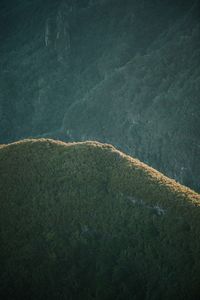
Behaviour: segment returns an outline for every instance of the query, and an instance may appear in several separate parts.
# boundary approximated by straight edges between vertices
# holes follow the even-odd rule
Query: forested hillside
[[[111,143],[199,192],[200,172],[200,108],[199,104],[200,68],[199,1],[145,0],[106,0],[64,1],[38,0],[31,1],[19,0],[14,2],[2,0],[0,6],[0,47],[1,63],[0,86],[0,143],[15,141],[22,138],[43,136],[57,138],[67,141],[74,141],[91,139]]]
[[[168,178],[137,160],[118,151],[111,145],[89,142],[67,144],[57,141],[42,139],[38,140],[26,140],[0,147],[0,287],[0,299],[21,299],[58,299],[87,300],[92,299],[105,300],[131,300],[135,299],[162,300],[198,300],[200,281],[200,263],[199,259],[200,247],[200,195]]]

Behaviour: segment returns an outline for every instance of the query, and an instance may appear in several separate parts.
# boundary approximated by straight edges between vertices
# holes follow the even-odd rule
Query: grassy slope
[[[0,147],[0,245],[1,281],[0,292],[4,298],[13,298],[17,297],[39,299],[49,298],[58,299],[197,299],[200,281],[200,264],[199,260],[200,246],[199,230],[200,226],[200,196],[191,190],[179,184],[144,164],[118,151],[109,145],[92,142],[66,144],[58,141],[42,139],[38,140],[26,140]]]

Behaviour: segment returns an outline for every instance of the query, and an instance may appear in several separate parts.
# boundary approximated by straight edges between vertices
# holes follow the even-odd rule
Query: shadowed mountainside
[[[110,299],[177,299],[198,299],[200,282],[200,263],[199,259],[200,247],[200,195],[168,178],[137,160],[118,151],[110,145],[95,142],[67,143],[46,139],[32,140],[18,142],[0,147],[0,278],[0,299]]]
[[[169,0],[95,0],[64,1],[38,0],[31,1],[21,0],[14,3],[2,0],[0,4],[0,47],[1,63],[0,86],[0,142],[5,143],[31,136],[36,137],[50,137],[66,141],[95,140],[110,143],[145,162],[169,176],[200,192],[200,130],[199,83],[200,74],[199,1]]]

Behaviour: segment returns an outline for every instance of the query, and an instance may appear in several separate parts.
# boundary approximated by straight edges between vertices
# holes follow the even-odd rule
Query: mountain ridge
[[[200,178],[199,166],[199,103],[198,99],[199,91],[199,1],[168,1],[155,0],[151,2],[143,1],[118,0],[114,1],[28,1],[21,0],[17,6],[3,0],[0,7],[1,25],[1,42],[2,72],[0,78],[1,97],[0,102],[0,142],[4,143],[28,137],[49,137],[66,141],[97,140],[110,143],[182,183],[198,191]]]
[[[199,260],[200,244],[200,195],[170,179],[154,169],[131,157],[117,150],[111,145],[94,142],[66,143],[49,139],[29,139],[0,146],[0,262],[1,269],[0,278],[0,298],[5,299],[74,299],[118,300],[147,299],[151,300],[170,299],[198,299],[199,292],[200,264]]]

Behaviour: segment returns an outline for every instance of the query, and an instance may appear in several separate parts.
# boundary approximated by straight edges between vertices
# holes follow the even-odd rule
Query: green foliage
[[[135,0],[62,0],[22,0],[13,2],[0,0],[0,47],[2,71],[0,75],[0,143],[6,143],[26,137],[48,137],[70,141],[93,139],[113,144],[187,186],[199,191],[200,174],[199,170],[200,160],[200,123],[199,106],[200,68],[199,59],[200,55],[199,22],[199,1],[173,0],[145,0],[141,1]]]
[[[199,292],[200,264],[199,260],[200,246],[200,196],[144,164],[118,151],[109,145],[92,142],[66,144],[62,142],[42,139],[36,140],[31,139],[0,147],[0,255],[0,299],[105,299],[109,300],[114,299],[197,299]]]

